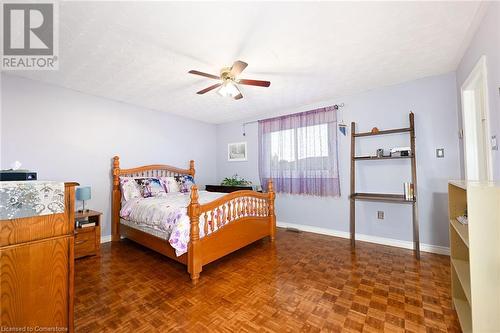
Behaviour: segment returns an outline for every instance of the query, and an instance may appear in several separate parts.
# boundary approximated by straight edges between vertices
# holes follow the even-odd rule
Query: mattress
[[[187,214],[187,207],[190,202],[190,197],[189,193],[184,193],[174,192],[159,197],[141,198],[133,198],[122,204],[120,215],[120,223],[163,239],[167,240],[175,250],[177,257],[187,252],[190,236],[190,220]],[[199,191],[199,204],[208,203],[226,194],[220,193],[203,191]],[[204,230],[203,226],[204,222],[200,219],[200,238],[204,237]]]
[[[168,241],[169,238],[171,233],[169,232],[159,230],[151,228],[144,224],[136,223],[138,222],[131,221],[121,218],[120,219],[120,224],[122,224],[132,228],[146,233],[151,235]]]

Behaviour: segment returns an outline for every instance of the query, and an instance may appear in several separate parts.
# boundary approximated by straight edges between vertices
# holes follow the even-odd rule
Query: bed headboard
[[[195,176],[194,160],[191,160],[189,164],[189,169],[183,169],[167,165],[163,165],[159,164],[142,166],[126,169],[120,169],[120,163],[119,156],[113,156],[113,163],[112,174],[113,178],[112,199],[112,240],[119,240],[119,224],[121,204],[121,191],[119,179],[120,176],[131,177],[165,177],[183,175],[188,175]]]
[[[195,176],[194,160],[191,160],[189,164],[189,169],[183,169],[167,165],[163,165],[159,164],[142,166],[126,169],[121,169],[120,166],[119,157],[115,156],[113,159],[113,178],[119,180],[119,176],[132,177],[164,177],[182,175],[188,175]]]

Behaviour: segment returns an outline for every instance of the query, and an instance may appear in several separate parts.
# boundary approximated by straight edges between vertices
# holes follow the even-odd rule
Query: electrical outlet
[[[444,148],[440,148],[436,149],[436,157],[439,158],[444,158]]]
[[[378,211],[377,213],[377,217],[378,219],[383,220],[384,218],[384,211]]]

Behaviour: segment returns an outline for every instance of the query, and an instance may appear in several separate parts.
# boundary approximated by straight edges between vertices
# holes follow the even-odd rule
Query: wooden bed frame
[[[163,177],[181,175],[195,175],[194,161],[190,160],[189,169],[182,169],[166,165],[150,165],[127,169],[121,169],[119,163],[119,157],[113,157],[112,221],[112,242],[119,241],[121,237],[127,238],[177,261],[185,265],[193,283],[197,284],[203,266],[264,237],[269,236],[271,241],[275,241],[276,223],[274,204],[275,194],[273,190],[273,184],[270,179],[267,193],[260,193],[248,190],[233,192],[206,204],[198,204],[198,189],[196,185],[192,187],[188,209],[188,215],[190,219],[190,241],[188,247],[188,252],[178,257],[168,241],[122,224],[120,224],[121,192],[119,177]],[[206,237],[200,239],[199,232],[199,224],[201,216]],[[208,230],[213,232],[207,235]],[[215,225],[217,229],[213,231]]]

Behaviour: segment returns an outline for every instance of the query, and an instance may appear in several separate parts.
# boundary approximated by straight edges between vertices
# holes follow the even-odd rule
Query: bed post
[[[190,219],[190,240],[188,250],[188,272],[190,273],[191,279],[193,284],[197,284],[202,269],[201,256],[201,245],[199,235],[199,221],[200,213],[199,209],[200,205],[198,201],[199,196],[197,186],[193,184],[191,191],[191,201],[188,207],[188,212]],[[193,167],[193,173],[194,171],[194,166],[192,162],[190,167]]]
[[[269,179],[268,184],[269,205],[270,229],[270,238],[272,242],[275,240],[276,230],[276,220],[274,203],[275,201],[275,196],[272,179]]]
[[[111,216],[112,224],[112,241],[114,242],[120,240],[119,223],[120,215],[121,194],[119,180],[120,171],[119,160],[119,156],[113,156],[113,168],[112,172],[113,178],[112,201],[112,218]]]
[[[190,166],[189,170],[192,177],[194,178],[195,174],[195,162],[194,160],[190,160]]]

